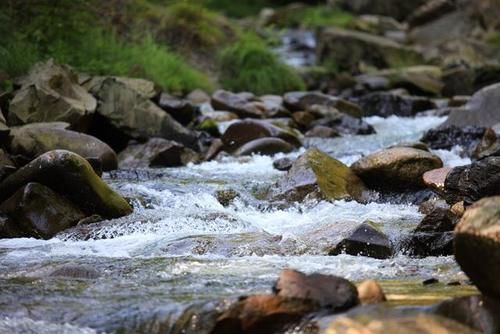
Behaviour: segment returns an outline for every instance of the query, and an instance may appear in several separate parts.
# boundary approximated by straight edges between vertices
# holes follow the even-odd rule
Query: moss
[[[299,75],[290,67],[281,62],[276,55],[269,50],[264,43],[252,36],[246,36],[238,42],[224,49],[221,55],[220,70],[220,82],[224,88],[234,91],[250,91],[258,95],[265,94],[282,94],[288,91],[299,90],[304,90],[305,86],[303,81]]]
[[[329,26],[348,27],[354,22],[354,16],[351,14],[335,7],[331,6],[302,6],[296,5],[294,6],[287,7],[278,12],[277,19],[273,22],[276,27],[300,27],[312,29],[316,28]]]

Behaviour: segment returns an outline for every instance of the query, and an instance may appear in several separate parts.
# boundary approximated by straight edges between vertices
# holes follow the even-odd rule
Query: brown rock
[[[380,303],[386,301],[386,297],[382,288],[375,280],[366,280],[357,285],[358,294],[361,304],[375,304]]]

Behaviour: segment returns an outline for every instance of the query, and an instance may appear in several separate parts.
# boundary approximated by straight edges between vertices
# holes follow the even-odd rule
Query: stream
[[[289,267],[308,273],[317,272],[342,276],[356,282],[368,278],[380,280],[392,305],[422,305],[433,303],[449,296],[474,293],[474,288],[467,286],[448,286],[446,283],[467,280],[452,257],[409,258],[399,253],[390,259],[383,260],[351,255],[326,256],[329,242],[339,237],[350,223],[370,220],[389,236],[396,247],[403,236],[414,228],[423,217],[416,205],[402,204],[310,201],[281,208],[262,200],[260,195],[284,173],[273,169],[272,162],[276,157],[297,157],[303,150],[286,155],[228,158],[180,168],[121,171],[105,174],[104,178],[115,189],[133,201],[135,209],[132,215],[118,219],[76,227],[46,241],[26,238],[0,240],[0,332],[19,333],[136,333],[165,333],[188,305],[224,298],[231,298],[251,293],[268,292],[281,269]],[[361,156],[396,143],[419,140],[423,132],[440,124],[446,118],[436,117],[401,118],[393,116],[388,118],[372,117],[364,119],[376,128],[377,134],[329,139],[306,139],[305,147],[317,146],[348,165]],[[470,160],[460,158],[458,148],[451,151],[436,151],[447,166],[466,165]],[[216,190],[233,189],[240,195],[227,207],[222,206],[213,194]],[[57,274],[57,270],[66,266],[81,272],[76,278]],[[439,284],[423,288],[422,281],[431,277],[439,279]]]

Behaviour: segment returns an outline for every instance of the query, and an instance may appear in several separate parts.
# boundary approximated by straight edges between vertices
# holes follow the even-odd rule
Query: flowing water
[[[253,156],[245,159],[232,158],[179,168],[118,171],[104,176],[106,181],[123,194],[133,200],[136,211],[129,217],[77,227],[50,240],[20,239],[0,240],[0,332],[66,333],[119,332],[163,333],[190,304],[253,293],[268,292],[281,269],[291,267],[308,273],[317,272],[339,275],[354,281],[370,278],[381,280],[393,304],[425,304],[450,295],[472,292],[472,288],[445,286],[446,282],[467,280],[451,257],[412,259],[398,253],[394,258],[382,260],[350,255],[326,256],[328,245],[352,224],[370,220],[383,230],[396,245],[401,238],[419,223],[423,216],[415,205],[382,203],[361,204],[348,201],[295,203],[287,207],[273,206],[259,196],[283,174],[272,167],[273,157]],[[437,117],[402,118],[394,117],[387,118],[371,117],[366,120],[378,130],[375,135],[325,139],[309,139],[305,145],[318,147],[349,165],[361,156],[398,142],[417,140],[425,130],[439,125],[445,119]],[[233,188],[239,195],[233,203],[224,208],[215,198],[214,191]],[[457,150],[437,152],[449,166],[465,164],[469,161],[459,157]],[[444,284],[423,291],[420,282],[430,277],[438,278]],[[68,277],[60,268],[75,268],[77,278]],[[287,156],[299,156],[299,151]]]

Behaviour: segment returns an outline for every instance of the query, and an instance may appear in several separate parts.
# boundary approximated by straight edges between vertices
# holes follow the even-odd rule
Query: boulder
[[[308,130],[304,135],[304,136],[312,138],[330,138],[339,137],[340,135],[337,131],[330,127],[321,125],[317,125]]]
[[[449,256],[453,254],[453,231],[459,219],[456,215],[452,213],[450,209],[446,208],[437,207],[428,214],[411,233],[407,240],[402,242],[405,253],[411,256],[421,257],[436,256]]]
[[[423,181],[426,186],[430,188],[434,191],[439,194],[443,194],[445,190],[445,184],[446,178],[452,169],[451,167],[444,167],[442,168],[434,169],[424,173],[422,177]]]
[[[354,163],[350,168],[368,185],[375,188],[384,189],[404,190],[424,187],[421,175],[430,170],[442,167],[443,164],[440,158],[428,152],[413,148],[397,147],[380,151],[362,158]]]
[[[10,104],[8,117],[10,125],[19,125],[37,122],[49,122],[60,121],[70,123],[73,129],[84,130],[87,128],[91,118],[96,109],[97,103],[94,97],[78,84],[78,79],[76,73],[66,66],[58,64],[52,60],[43,63],[39,63],[34,66],[27,77],[23,80],[21,88],[15,95]]]
[[[278,296],[285,299],[295,299],[311,301],[322,309],[332,312],[340,312],[345,311],[359,304],[357,289],[352,283],[343,278],[332,275],[327,275],[316,273],[308,275],[298,271],[289,269],[282,270],[278,279],[273,288],[273,292]]]
[[[198,154],[192,150],[174,141],[170,141],[162,138],[151,138],[145,143],[132,143],[123,151],[118,155],[120,168],[134,168],[157,167],[173,167],[184,166],[191,162],[197,162],[200,160]]]
[[[374,280],[366,280],[362,282],[357,286],[359,299],[362,304],[377,304],[386,301],[386,297],[384,292],[381,286]]]
[[[94,86],[91,91],[100,101],[97,113],[103,118],[96,120],[108,122],[110,127],[123,135],[136,139],[143,139],[153,137],[158,137],[179,142],[186,146],[194,149],[198,148],[197,134],[185,128],[171,117],[171,116],[148,99],[130,87],[114,78],[107,78],[102,81],[100,85]],[[112,142],[113,138],[108,138],[112,130],[105,128],[95,132],[99,132],[95,135],[107,142]]]
[[[266,112],[265,117],[269,118],[270,117],[286,117],[290,115],[290,112],[285,108],[284,103],[284,97],[277,95],[264,95],[259,98],[262,103],[264,104]]]
[[[370,65],[379,68],[400,67],[423,64],[424,62],[421,55],[412,49],[401,45],[391,40],[386,38],[359,32],[337,28],[327,28],[320,32],[318,39],[317,56],[319,61],[324,64],[333,63],[342,71],[348,71],[352,73],[359,73],[361,64]]]
[[[191,123],[195,118],[198,111],[198,108],[190,102],[168,94],[166,93],[161,93],[158,104],[161,108],[167,112],[177,121],[181,124],[185,126]]]
[[[236,156],[243,156],[255,154],[266,155],[273,155],[279,153],[288,153],[294,150],[294,146],[283,140],[279,138],[263,137],[265,138],[258,138],[244,144],[237,149],[233,154]]]
[[[482,127],[468,126],[463,127],[451,126],[439,126],[438,128],[427,131],[421,139],[421,141],[429,145],[430,148],[435,149],[443,149],[450,150],[455,146],[459,146],[463,147],[466,154],[470,156],[481,140],[485,133],[486,129]]]
[[[366,256],[381,259],[385,259],[391,257],[393,253],[391,242],[387,236],[369,223],[363,223],[357,227],[347,236],[340,241],[334,248],[329,251],[329,255],[334,255],[347,254],[355,256]]]
[[[68,199],[80,208],[86,215],[98,214],[106,218],[115,218],[130,214],[132,209],[125,199],[114,191],[96,175],[91,166],[85,159],[74,153],[63,150],[54,150],[46,153],[40,156],[8,177],[0,183],[0,202],[1,202],[12,196],[18,189],[31,182],[43,184]]]
[[[196,105],[200,105],[202,104],[209,103],[211,99],[210,95],[209,95],[204,91],[200,89],[195,89],[186,96],[186,100],[187,100]]]
[[[265,121],[248,119],[232,123],[226,130],[221,138],[225,145],[227,151],[232,152],[234,151],[243,145],[251,141],[256,139],[269,137],[282,139],[294,147],[300,147],[301,143],[298,137],[292,131],[281,128]]]
[[[334,108],[339,111],[354,117],[361,117],[365,115],[362,109],[357,105],[341,98],[328,95],[318,92],[289,92],[284,95],[284,103],[287,108],[293,111],[303,111],[308,110],[313,106],[320,106]]]
[[[15,237],[32,237],[46,239],[50,239],[59,232],[75,225],[85,217],[84,213],[71,202],[56,193],[49,188],[39,183],[28,183],[17,191],[0,205],[0,212],[6,214],[10,219],[7,229],[11,231],[16,230],[22,232]]]
[[[492,128],[487,128],[480,142],[476,147],[473,153],[473,157],[477,159],[481,159],[490,156],[500,156],[500,124],[498,124]]]
[[[443,197],[451,204],[462,201],[469,204],[474,202],[484,197],[500,195],[500,157],[492,156],[474,162],[470,165],[455,167],[448,173],[446,177]]]
[[[307,197],[320,198],[331,200],[348,199],[352,199],[360,201],[364,199],[365,195],[365,187],[362,181],[343,163],[316,149],[308,149],[305,153],[300,156],[293,164],[290,170],[271,188],[269,193],[270,197],[276,200],[300,201]]]
[[[112,76],[94,76],[84,77],[80,74],[80,81],[81,85],[89,91],[96,91],[102,84],[104,80],[108,79],[112,79],[117,81],[125,85],[129,88],[135,91],[147,99],[151,99],[158,95],[158,91],[156,85],[151,81],[140,78],[135,78]]]
[[[467,209],[462,218],[455,229],[455,240],[454,247],[456,260],[462,269],[483,294],[483,295],[500,300],[500,286],[497,281],[500,276],[500,231],[500,196],[483,198]]]
[[[406,1],[390,0],[341,0],[336,2],[340,7],[357,14],[371,14],[391,17],[399,21],[403,21],[411,14],[427,1],[425,0]]]
[[[379,116],[386,117],[394,115],[406,117],[413,117],[418,113],[423,111],[435,109],[436,108],[436,104],[428,98],[402,95],[389,92],[375,92],[363,96],[355,101],[364,109],[366,116]]]
[[[101,163],[102,169],[105,171],[116,169],[118,165],[116,154],[107,144],[94,137],[65,129],[64,123],[34,123],[19,127],[12,128],[12,139],[10,147],[12,154],[21,155],[31,160],[49,151],[60,149],[71,151],[85,158],[97,158]]]
[[[238,94],[223,90],[218,90],[212,95],[211,104],[216,110],[220,110],[233,112],[241,118],[262,118],[266,113],[266,108],[264,103],[257,101],[255,95],[248,93],[240,93]]]
[[[455,321],[443,317],[430,314],[421,313],[414,315],[408,315],[396,317],[383,317],[372,319],[368,318],[363,321],[344,316],[335,318],[328,326],[324,333],[327,334],[398,334],[402,333],[409,334],[433,334],[437,333],[444,334],[479,334],[479,333]]]
[[[0,182],[7,176],[17,169],[15,164],[7,153],[2,149],[0,149]]]
[[[309,111],[315,114],[318,119],[311,123],[311,127],[320,126],[324,126],[332,128],[335,131],[340,134],[349,135],[349,134],[366,135],[375,133],[375,129],[370,125],[361,119],[349,115],[338,111],[337,109],[331,107],[318,105],[314,105],[309,108]]]

